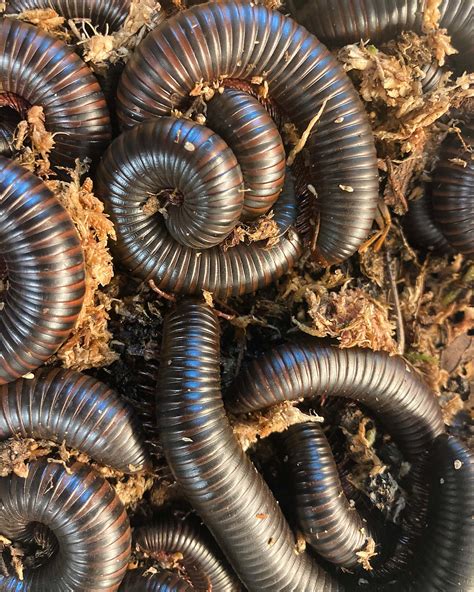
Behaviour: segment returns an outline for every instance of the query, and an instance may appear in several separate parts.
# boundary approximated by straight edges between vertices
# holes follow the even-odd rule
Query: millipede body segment
[[[35,540],[35,529],[46,527],[55,550],[52,557],[39,567],[25,571],[24,579],[20,580],[15,576],[7,577],[0,575],[0,590],[24,592],[58,592],[85,590],[89,592],[102,590],[112,592],[117,590],[125,572],[131,551],[131,534],[127,514],[112,486],[90,467],[75,462],[68,470],[60,464],[35,461],[29,465],[29,473],[25,479],[14,475],[0,479],[0,532],[10,539],[28,544]]]
[[[426,528],[414,558],[411,572],[405,574],[406,589],[414,592],[420,590],[442,590],[448,592],[471,590],[474,586],[474,527],[473,523],[474,503],[474,465],[472,452],[453,436],[441,435],[435,441],[430,451],[428,471],[430,486],[430,494]]]
[[[67,445],[91,456],[94,460],[126,473],[133,473],[151,467],[139,431],[130,411],[117,394],[104,384],[93,378],[71,370],[55,369],[44,369],[37,372],[33,379],[21,379],[7,385],[0,386],[0,440],[15,437],[46,439],[61,443],[65,441]]]
[[[345,397],[359,401],[371,409],[383,422],[388,431],[393,435],[409,458],[416,459],[437,436],[445,431],[440,407],[434,395],[407,363],[401,357],[392,357],[385,353],[355,348],[351,349],[340,349],[308,339],[280,346],[250,362],[237,377],[226,398],[226,406],[234,413],[243,413],[268,407],[282,401],[325,395]]]
[[[280,241],[271,248],[257,244],[241,244],[227,250],[215,243],[227,235],[235,225],[245,204],[242,173],[232,152],[220,137],[206,128],[182,119],[164,117],[135,127],[115,140],[107,151],[99,168],[97,189],[117,230],[117,252],[125,266],[137,276],[155,280],[160,288],[175,292],[192,294],[207,290],[220,297],[233,296],[254,291],[275,281],[293,265],[302,252],[302,242],[291,228],[296,219],[296,200],[292,181],[288,174],[283,190],[273,209],[274,219],[280,231]],[[147,199],[163,190],[167,193],[168,204],[165,216],[158,212],[150,214],[146,209]]]
[[[316,423],[304,423],[290,427],[285,441],[295,497],[295,503],[299,526],[307,542],[323,557],[335,564],[347,568],[356,567],[360,558],[355,554],[364,549],[371,534],[367,523],[363,522],[356,509],[351,506],[343,491],[331,449],[320,425]]]
[[[455,134],[448,136],[441,146],[440,159],[435,169],[433,177],[432,202],[434,219],[452,249],[465,255],[470,258],[474,258],[474,121],[470,120],[464,125],[460,125],[460,131],[463,141]]]
[[[3,308],[0,312],[0,384],[9,382],[37,368],[54,353],[68,336],[74,326],[81,309],[85,288],[84,260],[79,238],[72,221],[67,212],[43,182],[24,168],[0,155],[0,254],[4,265],[8,288],[4,294]]]
[[[51,153],[51,161],[54,165],[74,167],[76,158],[82,159],[89,158],[94,161],[100,156],[111,137],[110,121],[105,99],[98,83],[91,71],[83,61],[67,46],[63,42],[52,37],[38,28],[15,19],[5,17],[0,19],[0,84],[3,93],[10,93],[19,97],[28,105],[43,107],[46,129],[54,135],[55,144]]]
[[[127,572],[119,589],[122,592],[192,592],[196,589],[182,578],[172,572],[164,570],[152,575],[144,573],[140,570],[132,570]]]
[[[305,553],[299,555],[295,549],[295,540],[272,494],[237,442],[225,414],[220,391],[219,348],[219,326],[214,312],[207,306],[191,301],[183,301],[165,321],[157,395],[158,424],[165,455],[183,493],[207,525],[248,590],[261,592],[298,590],[325,592],[339,589],[337,583]]]
[[[88,19],[94,27],[98,28],[103,32],[107,31],[110,32],[118,30],[123,24],[129,13],[131,0],[73,0],[7,0],[6,14],[18,14],[23,12],[38,9],[51,8],[66,19]]]
[[[175,519],[163,519],[148,526],[139,527],[134,530],[134,540],[141,551],[152,557],[158,558],[164,554],[180,553],[183,557],[181,561],[192,584],[194,589],[199,592],[206,592],[210,589],[214,592],[238,592],[241,588],[227,566],[216,555],[210,543],[204,539],[201,534],[186,521]]]
[[[363,40],[370,40],[373,44],[390,40],[403,31],[422,32],[424,14],[429,2],[425,0],[287,0],[286,7],[296,20],[303,23],[321,41],[331,47],[338,47]],[[460,58],[467,64],[472,60],[473,50],[472,37],[474,13],[474,0],[441,0],[439,5],[440,15],[440,27],[448,30],[455,47],[460,53]]]
[[[352,84],[340,65],[324,46],[301,26],[277,12],[249,2],[225,1],[195,6],[172,17],[153,30],[138,48],[124,70],[118,89],[118,114],[124,128],[159,117],[170,115],[173,109],[185,111],[190,103],[190,97],[199,81],[212,85],[229,79],[251,83],[258,78],[268,85],[269,96],[301,134],[311,125],[315,127],[306,144],[309,157],[309,183],[313,183],[318,194],[319,220],[315,253],[320,262],[330,264],[346,259],[364,242],[371,227],[375,213],[378,193],[378,178],[373,137],[364,109]],[[139,270],[142,277],[149,273]]]

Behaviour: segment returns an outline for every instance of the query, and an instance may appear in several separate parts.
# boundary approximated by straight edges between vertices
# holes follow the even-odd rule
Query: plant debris
[[[93,184],[90,178],[80,179],[87,169],[77,161],[75,171],[69,171],[71,180],[69,182],[56,180],[47,182],[48,186],[52,190],[69,213],[75,225],[79,235],[84,254],[86,273],[86,291],[82,310],[70,337],[60,348],[57,355],[65,367],[81,370],[110,364],[118,357],[110,348],[109,344],[112,336],[107,327],[112,299],[103,289],[111,282],[114,272],[108,244],[109,239],[115,240],[115,233],[112,223],[104,212],[103,203],[93,194]]]

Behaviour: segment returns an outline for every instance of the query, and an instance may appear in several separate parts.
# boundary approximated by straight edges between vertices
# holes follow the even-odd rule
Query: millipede
[[[441,146],[440,158],[433,175],[432,204],[434,221],[453,250],[459,252],[472,259],[474,255],[474,161],[473,157],[474,143],[474,122],[470,119],[465,125],[461,125],[459,129],[463,142],[456,133],[449,135]]]
[[[54,146],[51,152],[51,162],[57,167],[74,167],[76,159],[90,159],[93,163],[100,157],[111,137],[110,119],[104,96],[96,79],[85,63],[64,43],[36,27],[12,18],[2,17],[0,21],[0,53],[2,57],[0,64],[0,84],[3,95],[10,96],[10,102],[1,104],[15,109],[20,98],[24,110],[34,106],[43,107],[46,129],[54,136]]]
[[[155,574],[147,574],[139,570],[132,570],[127,572],[119,589],[122,592],[192,592],[196,589],[183,578],[170,571],[162,570]]]
[[[65,441],[67,445],[89,455],[96,461],[126,473],[133,473],[145,470],[150,468],[150,462],[140,435],[137,424],[130,410],[123,402],[118,395],[103,383],[93,378],[72,370],[54,369],[44,369],[37,372],[33,379],[21,379],[0,387],[0,440],[16,437],[53,440],[59,444]]]
[[[41,592],[63,592],[67,590],[97,590],[116,591],[125,573],[131,550],[131,533],[127,514],[114,489],[91,467],[78,463],[66,468],[62,464],[35,461],[30,463],[27,477],[23,478],[16,475],[0,478],[0,530],[3,535],[19,543],[30,544],[36,540],[35,532],[39,526],[47,529],[43,536],[50,541],[54,551],[52,557],[36,568],[26,570],[22,581],[18,576],[0,576],[0,589]]]
[[[233,413],[244,413],[261,409],[283,401],[290,401],[323,395],[353,399],[363,404],[373,411],[397,440],[401,448],[410,459],[416,459],[437,436],[444,432],[444,424],[439,404],[434,394],[403,358],[390,356],[385,353],[359,348],[341,349],[310,339],[303,339],[296,342],[284,344],[251,361],[244,368],[226,394],[226,407]]]
[[[315,130],[306,144],[309,155],[308,181],[314,184],[318,193],[319,219],[314,253],[317,260],[327,265],[348,258],[365,239],[371,227],[376,208],[378,181],[374,143],[367,117],[355,90],[342,68],[322,44],[292,20],[265,7],[244,2],[220,2],[196,6],[179,13],[161,24],[148,35],[127,64],[120,80],[117,97],[118,115],[124,130],[160,117],[167,117],[178,110],[186,111],[197,82],[202,81],[211,87],[222,82],[223,88],[260,79],[268,86],[269,97],[301,134],[314,124]],[[101,195],[118,232],[117,255],[128,270],[142,278],[153,279],[160,288],[172,289],[173,283],[168,280],[170,266],[165,258],[171,247],[158,248],[149,235],[149,224],[143,224],[143,234],[138,223],[129,231],[129,224],[137,219],[122,218],[123,212],[114,196],[133,185],[133,177],[126,186],[124,180],[114,184],[105,171]],[[200,265],[188,263],[189,257],[181,256],[181,245],[175,245],[176,257],[172,261],[172,268],[181,260],[183,269],[188,269],[199,278],[198,289],[224,291],[218,286],[233,284],[243,273],[234,270],[232,277],[225,261],[221,261],[209,270],[210,261],[204,250],[196,250]],[[243,105],[240,94],[218,90],[209,103],[210,121],[216,120],[211,113],[241,114],[243,121],[256,120],[256,137],[261,132],[263,142],[271,142],[275,131],[262,122],[262,115],[252,100]],[[250,274],[249,265],[259,276],[266,275],[265,284],[275,280],[288,268],[260,249],[253,248],[250,255],[232,264]],[[279,192],[283,168],[281,150],[275,144],[277,165],[272,174],[270,196]],[[264,258],[281,271],[277,274],[262,268]],[[247,291],[256,289],[261,282],[247,280]],[[213,272],[220,278],[217,284],[208,279]],[[246,139],[247,160],[253,145]],[[228,288],[229,293],[242,293],[244,289]],[[261,143],[257,143],[255,155],[261,153]],[[182,210],[187,197],[180,194]],[[240,128],[238,123],[233,129],[234,136]],[[179,286],[180,290],[190,293],[194,291]],[[274,153],[267,147],[265,153]]]
[[[206,524],[244,585],[251,590],[297,590],[329,592],[340,589],[336,581],[306,553],[297,554],[293,535],[273,495],[237,442],[225,413],[220,390],[219,347],[219,325],[213,309],[192,300],[184,300],[165,318],[161,357],[161,365],[157,388],[157,422],[164,451],[169,465],[184,495]]]
[[[93,26],[104,32],[112,32],[118,30],[123,24],[129,13],[130,9],[131,0],[115,0],[112,2],[104,0],[8,0],[5,13],[8,14],[19,14],[26,11],[50,8],[67,20],[72,19],[88,19]]]
[[[392,39],[403,31],[413,31],[421,33],[424,27],[424,15],[429,3],[427,0],[289,0],[285,3],[288,10],[295,19],[304,23],[307,28],[321,41],[332,48],[338,47],[363,40],[369,40],[373,43],[379,43]],[[455,47],[458,51],[463,65],[472,65],[473,52],[472,39],[472,32],[474,12],[474,2],[470,0],[441,0],[438,7],[440,14],[439,26],[446,29],[451,36]]]
[[[149,525],[136,528],[133,534],[133,539],[140,551],[153,558],[179,553],[184,557],[180,562],[184,568],[194,590],[198,592],[205,592],[209,590],[216,592],[237,592],[241,589],[227,565],[218,557],[210,542],[205,539],[188,521],[166,518]]]
[[[474,462],[472,452],[456,438],[445,434],[438,436],[431,448],[428,459],[427,476],[430,492],[426,526],[422,540],[422,544],[418,547],[410,570],[405,573],[405,589],[412,591],[423,589],[430,590],[470,590],[474,585],[473,552],[473,530],[472,517],[474,509]]]
[[[67,212],[43,182],[24,168],[0,155],[0,186],[1,196],[0,247],[3,276],[9,285],[2,295],[3,305],[0,316],[0,384],[12,381],[37,368],[53,354],[67,338],[74,326],[82,307],[85,289],[84,259],[79,237]]]
[[[115,140],[107,151],[99,169],[97,191],[106,202],[119,234],[117,248],[121,254],[123,264],[137,275],[149,279],[160,277],[159,286],[164,289],[180,293],[199,293],[204,289],[222,297],[254,291],[276,280],[293,265],[302,252],[302,243],[291,227],[296,219],[296,201],[292,179],[287,175],[285,186],[274,208],[274,220],[279,227],[280,237],[279,243],[270,248],[255,244],[241,244],[226,251],[217,244],[208,249],[202,246],[216,240],[216,235],[229,228],[243,208],[242,175],[234,157],[225,158],[227,148],[220,137],[199,125],[180,119],[162,118],[152,122],[138,125]],[[170,187],[176,181],[180,194],[187,190],[190,204],[189,212],[202,210],[202,231],[195,231],[197,223],[183,208],[170,206],[165,224],[145,210],[146,196]],[[168,227],[189,245],[182,244],[169,232]]]
[[[334,51],[348,43],[386,43],[407,30],[442,44],[449,42],[436,28],[445,29],[458,53],[448,57],[445,71],[423,49],[415,75],[421,100],[432,100],[447,68],[460,75],[472,66],[473,0],[287,0],[278,11],[265,0],[227,0],[154,3],[131,0],[7,0],[0,19],[0,464],[0,533],[0,591],[35,592],[335,592],[345,590],[468,592],[474,588],[473,517],[474,507],[474,462],[456,424],[466,378],[460,361],[440,400],[408,361],[423,353],[425,336],[437,353],[469,335],[465,309],[459,309],[464,333],[432,338],[429,323],[417,336],[405,295],[419,289],[417,320],[444,310],[425,300],[432,277],[413,278],[419,268],[414,254],[399,274],[404,292],[394,306],[407,327],[406,357],[360,347],[338,348],[330,341],[282,332],[302,313],[305,294],[321,288],[337,298],[347,279],[376,300],[387,287],[373,284],[380,260],[351,257],[366,248],[380,197],[376,140],[370,121],[384,114],[370,113]],[[457,79],[448,117],[436,128],[422,128],[429,148],[431,129],[447,130],[423,197],[410,205],[404,224],[421,246],[453,258],[453,280],[463,293],[474,250],[474,128],[464,77]],[[104,371],[93,368],[85,373],[62,367],[54,355],[76,327],[84,305],[90,254],[47,179],[67,180],[75,168],[72,188],[85,203],[93,190],[114,226],[117,239],[110,243],[118,278],[93,298],[110,325],[103,344],[121,359]],[[18,157],[18,122],[34,133],[31,107],[41,107],[52,140],[51,169],[35,177],[35,143],[27,137]],[[66,42],[25,21],[21,12],[53,8]],[[89,43],[114,43],[112,63],[81,60]],[[396,231],[384,245],[388,257],[405,239]],[[92,182],[81,186],[81,172],[89,167]],[[257,444],[247,455],[238,438]],[[221,355],[221,318],[227,321]],[[91,333],[96,337],[95,317],[90,314]],[[74,35],[63,34],[68,20]],[[314,416],[315,401],[324,418]]]
[[[343,491],[335,461],[330,447],[320,425],[315,423],[304,423],[289,427],[285,443],[292,478],[298,524],[306,540],[318,554],[324,557],[333,564],[347,568],[357,566],[359,558],[356,554],[365,548],[369,537],[373,537],[370,527],[361,517],[356,509],[351,506]]]
[[[424,194],[418,200],[409,202],[409,210],[403,220],[409,240],[421,248],[449,254],[459,252],[472,259],[474,252],[474,164],[472,152],[474,144],[474,124],[469,117],[465,123],[461,123],[457,133],[450,133],[442,143],[439,153],[439,159],[434,169],[431,182],[426,185]]]

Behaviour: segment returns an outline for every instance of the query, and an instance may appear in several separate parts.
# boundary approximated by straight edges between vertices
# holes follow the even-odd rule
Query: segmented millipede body
[[[285,6],[295,19],[301,22],[322,42],[331,47],[338,47],[363,40],[369,40],[374,44],[392,39],[403,31],[422,32],[424,15],[429,3],[427,0],[287,0]],[[472,37],[474,22],[474,0],[441,0],[439,7],[440,13],[440,27],[447,29],[463,63],[472,65],[473,48]]]
[[[0,155],[9,156],[13,153],[12,143],[15,130],[19,122],[19,118],[13,111],[9,109],[8,112],[2,112],[2,115],[0,123]]]
[[[440,159],[434,172],[433,178],[432,201],[434,219],[445,238],[453,249],[471,258],[474,258],[474,159],[473,155],[474,145],[474,121],[470,121],[466,124],[461,126],[460,129],[465,145],[461,141],[457,135],[453,134],[447,137],[441,148]]]
[[[341,349],[308,339],[278,347],[247,364],[236,379],[226,398],[226,406],[232,413],[243,413],[264,408],[283,401],[324,395],[345,397],[356,400],[370,408],[383,422],[388,430],[397,440],[401,448],[410,459],[416,459],[437,436],[445,431],[440,407],[434,395],[403,358],[359,348]]]
[[[171,572],[164,570],[152,575],[143,573],[138,570],[132,570],[127,572],[119,590],[125,592],[192,592],[196,589],[182,578]]]
[[[15,382],[0,386],[0,440],[15,437],[46,439],[60,443],[65,441],[67,445],[91,456],[96,461],[127,473],[132,473],[149,468],[149,461],[137,427],[130,411],[115,392],[98,380],[75,371],[60,369],[44,369],[38,371],[33,379],[20,379]]]
[[[403,225],[410,243],[420,248],[428,249],[450,254],[453,250],[444,236],[434,219],[433,209],[431,197],[431,189],[426,186],[425,193],[420,198],[409,202],[409,207],[408,211],[402,219]]]
[[[441,147],[439,160],[433,174],[433,180],[426,188],[425,193],[419,200],[409,202],[409,211],[403,219],[408,238],[414,245],[448,254],[458,252],[472,258],[474,254],[474,162],[472,152],[474,145],[474,123],[470,121],[459,127],[463,141],[455,134],[450,134],[444,141]]]
[[[199,592],[206,592],[210,589],[214,592],[236,592],[241,589],[235,578],[230,572],[229,568],[217,557],[209,542],[204,539],[190,523],[175,519],[164,519],[149,526],[139,527],[134,530],[134,540],[141,551],[152,557],[158,558],[164,555],[178,553],[182,554],[183,558],[181,562],[194,589]]]
[[[412,572],[406,576],[406,589],[414,592],[421,589],[429,591],[442,590],[447,592],[472,590],[474,586],[474,528],[472,518],[474,511],[474,464],[472,452],[453,436],[441,435],[436,440],[430,452],[428,475],[430,479],[430,495],[426,529],[414,559]]]
[[[81,309],[85,288],[84,260],[79,238],[68,213],[42,181],[22,167],[0,155],[0,252],[9,287],[2,295],[4,300],[0,316],[0,384],[12,381],[38,367],[54,353],[68,336],[74,326]]]
[[[66,19],[90,19],[92,25],[104,32],[107,30],[111,32],[118,30],[123,24],[129,13],[131,0],[74,0],[7,0],[6,14],[17,14],[30,10],[52,8],[58,14]]]
[[[46,527],[56,549],[52,557],[45,563],[35,569],[25,570],[24,579],[20,580],[15,576],[8,577],[0,576],[0,590],[24,592],[61,592],[79,590],[112,592],[117,590],[126,570],[131,550],[131,533],[127,514],[114,489],[92,468],[77,462],[67,469],[62,464],[35,461],[30,464],[27,478],[12,475],[0,479],[0,532],[13,541],[28,543],[35,539],[36,526]]]
[[[351,506],[343,491],[331,449],[320,425],[315,423],[292,425],[288,430],[285,442],[295,495],[295,503],[299,526],[307,542],[322,556],[336,565],[348,568],[357,566],[359,558],[356,553],[366,547],[368,538],[372,535],[367,524],[362,520],[355,508]]]
[[[54,165],[74,167],[75,159],[88,157],[93,161],[101,155],[111,136],[109,115],[105,100],[99,85],[93,74],[83,61],[68,47],[61,41],[50,36],[38,28],[11,18],[1,18],[0,23],[0,85],[3,93],[9,93],[21,98],[23,102],[31,106],[43,107],[46,129],[54,135],[55,144],[51,153],[51,161]]]
[[[124,70],[118,89],[118,114],[123,126],[128,128],[138,123],[170,114],[173,109],[186,110],[190,103],[190,95],[201,80],[211,85],[217,81],[236,80],[250,83],[260,78],[268,85],[269,97],[302,134],[323,110],[306,145],[309,155],[309,181],[318,191],[319,221],[315,255],[320,262],[330,264],[346,259],[363,243],[372,225],[378,197],[378,180],[373,137],[364,109],[354,88],[338,62],[320,42],[295,22],[279,13],[250,2],[224,1],[195,6],[172,17],[153,30],[139,46]]]
[[[338,584],[306,554],[296,554],[294,537],[272,494],[236,440],[225,413],[220,392],[219,343],[219,326],[215,314],[208,306],[187,300],[181,303],[165,320],[157,395],[157,420],[165,455],[183,493],[211,531],[234,569],[248,590],[261,592],[298,590],[325,592],[339,589]]]
[[[218,297],[234,296],[253,291],[274,282],[293,265],[302,252],[301,240],[290,227],[296,220],[296,200],[291,178],[287,175],[283,191],[274,207],[274,219],[280,231],[280,241],[271,248],[256,244],[241,244],[226,251],[217,243],[232,230],[245,204],[242,172],[233,153],[219,136],[206,128],[183,119],[161,118],[147,123],[138,125],[115,140],[108,149],[98,170],[97,193],[104,201],[117,231],[117,250],[123,264],[135,274],[144,278],[153,278],[162,289],[183,293],[200,293],[204,288]],[[147,212],[145,206],[149,196],[174,187],[179,191],[175,198],[171,192],[166,219]],[[172,199],[184,200],[181,206],[173,205]]]

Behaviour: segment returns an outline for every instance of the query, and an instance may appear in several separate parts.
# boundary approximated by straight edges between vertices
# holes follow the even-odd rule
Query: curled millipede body
[[[461,126],[460,132],[466,145],[462,144],[458,136],[454,135],[449,136],[443,143],[439,161],[433,175],[432,202],[434,218],[439,228],[449,244],[454,250],[472,258],[474,257],[474,159],[473,155],[474,145],[474,121],[470,121],[465,125]]]
[[[184,579],[171,572],[164,570],[152,575],[147,575],[137,570],[133,570],[126,573],[125,577],[119,590],[125,592],[193,592],[195,589]]]
[[[51,559],[36,569],[26,570],[23,579],[0,576],[0,590],[13,590],[21,592],[63,592],[67,590],[107,591],[112,592],[117,590],[125,572],[131,549],[131,534],[127,514],[113,488],[94,469],[76,462],[68,469],[60,464],[35,461],[29,465],[29,473],[25,479],[14,475],[0,479],[0,533],[16,542],[31,543],[36,525],[46,527],[57,548]]]
[[[14,380],[38,367],[52,355],[69,335],[81,310],[85,288],[84,260],[79,238],[69,215],[44,183],[25,169],[0,155],[0,189],[1,193],[0,212],[0,253],[5,266],[8,283],[0,316],[0,384]]]
[[[158,424],[166,458],[184,494],[211,531],[234,569],[249,591],[266,592],[300,590],[307,592],[327,592],[339,589],[338,585],[306,554],[296,554],[294,538],[279,507],[270,491],[237,442],[225,414],[220,391],[219,344],[219,326],[214,312],[208,306],[184,300],[165,320],[157,395]]]
[[[331,47],[340,47],[344,45],[370,39],[373,44],[392,39],[403,31],[421,32],[423,28],[423,16],[428,3],[426,0],[288,0],[285,5],[294,18],[302,23],[324,43]],[[472,65],[473,48],[472,43],[472,32],[474,13],[474,0],[441,0],[439,8],[440,12],[440,27],[447,29],[463,63]]]
[[[138,125],[115,140],[108,149],[98,171],[97,191],[104,201],[117,230],[117,250],[125,266],[139,276],[154,279],[162,289],[181,293],[200,293],[204,288],[219,297],[234,296],[256,290],[276,280],[292,266],[302,251],[301,241],[290,227],[296,220],[296,204],[292,183],[288,175],[283,192],[274,206],[274,220],[278,225],[281,237],[277,245],[270,248],[256,244],[241,244],[226,251],[219,245],[203,248],[222,237],[232,229],[242,210],[244,202],[241,171],[233,154],[221,138],[206,128],[181,119],[161,118],[145,124]],[[166,220],[147,213],[144,206],[149,196],[173,187],[178,188],[183,203],[180,207],[170,204]],[[191,213],[202,209],[202,214],[195,219]],[[173,233],[189,245],[183,244],[172,237]],[[202,245],[197,250],[192,245]]]
[[[355,508],[351,506],[343,491],[331,449],[320,425],[314,423],[291,425],[286,438],[286,445],[295,494],[295,503],[299,526],[307,542],[323,557],[335,564],[347,568],[356,566],[358,562],[357,552],[365,547],[370,534],[367,524],[363,522]]]
[[[51,8],[66,19],[90,19],[91,24],[103,31],[108,30],[109,32],[118,30],[125,20],[128,15],[130,7],[130,0],[116,0],[112,1],[108,0],[7,0],[6,14],[15,14],[30,10],[39,9]]]
[[[110,139],[111,135],[109,115],[105,100],[99,85],[89,68],[74,52],[61,41],[53,38],[38,28],[11,18],[1,18],[0,23],[0,84],[2,92],[16,95],[31,106],[41,106],[44,111],[46,129],[54,135],[55,144],[51,153],[51,162],[56,165],[74,167],[76,158],[89,158],[93,161],[100,155]]]
[[[430,479],[430,494],[426,529],[423,534],[423,543],[419,546],[413,562],[412,574],[407,575],[406,589],[414,592],[418,590],[442,590],[447,592],[472,590],[474,583],[474,551],[473,547],[474,529],[472,518],[474,511],[474,463],[472,453],[453,436],[441,435],[435,441],[430,452],[428,475]]]
[[[202,81],[210,85],[229,79],[247,82],[260,78],[268,87],[269,96],[301,134],[311,125],[315,127],[306,144],[309,155],[309,182],[315,186],[319,196],[319,228],[315,250],[316,257],[321,263],[329,264],[346,259],[364,242],[372,224],[377,204],[378,180],[373,137],[364,109],[354,88],[342,68],[324,46],[301,26],[277,12],[249,2],[225,1],[196,6],[177,14],[153,30],[139,47],[125,68],[118,88],[118,113],[123,126],[128,128],[138,123],[170,114],[173,109],[186,110],[197,82]]]
[[[254,218],[266,213],[276,201],[283,187],[285,175],[285,153],[283,144],[276,125],[266,110],[255,97],[235,89],[224,89],[223,94],[218,94],[207,104],[206,111],[207,123],[211,129],[220,135],[232,149],[242,170],[245,187],[243,213],[245,218]]]
[[[234,577],[229,573],[229,569],[216,556],[210,544],[206,541],[187,523],[181,520],[173,520],[169,519],[157,522],[152,525],[138,528],[134,532],[134,540],[141,551],[152,557],[159,557],[161,553],[168,554],[179,553],[183,555],[182,563],[194,589],[198,592],[206,592],[210,589],[214,592],[236,592],[241,589]]]
[[[446,253],[450,253],[452,249],[434,219],[431,199],[431,195],[425,193],[420,198],[415,201],[410,201],[408,211],[403,218],[403,225],[410,243],[418,247]]]
[[[359,401],[371,409],[383,422],[409,458],[416,459],[434,439],[438,435],[445,431],[440,407],[434,395],[403,358],[390,356],[385,353],[355,348],[351,349],[339,349],[310,339],[280,346],[250,362],[236,379],[227,397],[226,404],[232,413],[243,413],[264,408],[283,401],[324,395],[345,397]]]
[[[22,379],[0,387],[0,441],[14,436],[50,439],[59,443],[65,441],[69,446],[88,454],[95,460],[127,473],[132,473],[149,467],[149,461],[139,434],[130,412],[115,392],[96,379],[71,370],[53,369],[39,371],[33,379]]]
[[[409,240],[417,246],[446,253],[460,252],[470,258],[474,257],[474,163],[472,150],[474,146],[474,124],[469,120],[466,125],[461,125],[460,131],[463,141],[456,135],[452,134],[445,139],[441,147],[439,160],[433,174],[433,182],[426,188],[426,192],[419,200],[410,202],[409,211],[403,220]]]

